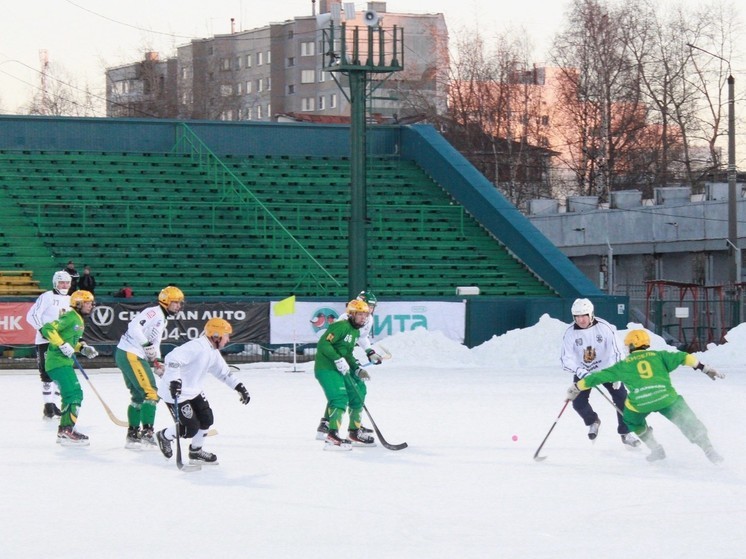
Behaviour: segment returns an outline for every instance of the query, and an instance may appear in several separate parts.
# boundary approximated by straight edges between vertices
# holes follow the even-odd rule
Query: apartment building
[[[156,53],[147,53],[143,61],[107,69],[107,116],[119,116],[224,120],[272,120],[277,114],[308,114],[328,116],[349,116],[348,85],[346,76],[337,75],[337,81],[324,67],[322,32],[333,22],[367,31],[366,12],[375,12],[377,24],[387,30],[396,27],[404,30],[403,70],[392,76],[371,74],[371,84],[376,88],[368,107],[370,112],[390,116],[406,117],[418,111],[424,101],[445,111],[446,101],[446,83],[441,79],[448,65],[448,33],[443,14],[408,14],[387,12],[387,2],[369,2],[366,11],[352,11],[337,0],[322,0],[315,14],[315,2],[311,3],[311,14],[245,31],[236,31],[234,21],[230,33],[191,41],[178,47],[175,57],[161,61]]]

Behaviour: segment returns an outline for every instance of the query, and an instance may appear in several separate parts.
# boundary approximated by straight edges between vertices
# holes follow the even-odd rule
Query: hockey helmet
[[[160,305],[167,309],[170,305],[170,304],[175,302],[182,303],[184,302],[184,295],[182,291],[178,288],[174,286],[168,286],[163,288],[159,294],[158,299]]]
[[[646,330],[640,329],[631,330],[624,339],[624,343],[628,348],[630,352],[637,350],[649,348],[651,343],[649,334]]]
[[[52,285],[54,290],[58,291],[61,295],[67,295],[69,289],[71,284],[72,279],[70,275],[67,271],[62,270],[54,273]],[[60,287],[59,284],[66,282],[68,287]]]
[[[377,298],[372,292],[368,291],[361,291],[357,298],[358,299],[363,301],[367,303],[369,307],[369,312],[373,312],[377,304]]]
[[[78,290],[73,293],[70,298],[70,305],[72,309],[80,310],[82,303],[87,302],[94,303],[95,299],[93,294],[89,291],[85,290]]]
[[[571,312],[572,316],[579,316],[588,315],[592,321],[594,317],[594,307],[593,303],[589,300],[584,298],[580,298],[575,300],[571,308]]]
[[[208,338],[219,337],[228,334],[232,334],[232,327],[229,322],[221,318],[211,318],[206,322],[204,329],[205,334]]]

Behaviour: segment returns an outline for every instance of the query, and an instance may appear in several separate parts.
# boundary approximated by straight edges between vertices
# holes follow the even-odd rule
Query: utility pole
[[[728,165],[727,169],[728,185],[728,237],[727,242],[732,256],[730,260],[729,271],[729,279],[736,291],[737,284],[741,283],[742,274],[741,265],[741,252],[738,242],[738,201],[740,197],[737,192],[737,182],[735,144],[735,80],[733,76],[730,61],[718,55],[689,43],[687,43],[688,48],[700,51],[724,62],[728,65],[729,75],[727,79],[728,85]],[[740,323],[742,314],[740,301],[739,300],[735,320],[736,325]]]
[[[370,87],[372,74],[387,74],[386,79],[394,72],[403,71],[403,29],[396,26],[386,30],[381,24],[381,19],[375,11],[369,10],[363,13],[363,25],[349,25],[355,10],[345,8],[348,20],[341,23],[339,13],[332,15],[328,28],[323,30],[322,46],[323,69],[329,72],[350,104],[351,110],[350,143],[351,206],[349,227],[348,288],[349,299],[354,298],[359,292],[370,288],[367,283],[367,179],[366,106],[374,88]],[[348,76],[349,97],[340,81],[342,76]]]

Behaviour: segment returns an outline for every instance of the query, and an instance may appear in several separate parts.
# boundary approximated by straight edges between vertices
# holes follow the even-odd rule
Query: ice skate
[[[316,436],[316,440],[325,440],[329,431],[329,423],[326,418],[322,418],[317,429]]]
[[[138,427],[134,427],[130,426],[128,429],[125,441],[125,448],[133,450],[140,450],[142,446],[141,444],[140,435]]]
[[[597,438],[598,433],[600,425],[600,419],[595,419],[597,420],[590,425],[589,424],[588,438],[593,441]]]
[[[347,439],[341,439],[338,435],[337,430],[329,430],[325,440],[324,450],[342,450],[347,451],[352,450],[352,442]]]
[[[652,462],[665,459],[666,455],[664,448],[660,445],[656,446],[658,447],[653,448],[650,454],[646,458],[647,461]]]
[[[362,427],[355,430],[350,430],[348,433],[349,438],[353,446],[368,447],[372,447],[376,446],[374,437],[367,433],[366,434]]]
[[[190,444],[189,450],[189,454],[190,464],[194,465],[196,464],[219,465],[217,458],[215,454],[205,451],[201,449],[194,449]]]
[[[140,438],[141,446],[142,450],[152,450],[158,448],[158,444],[155,438],[153,428],[149,426],[143,426],[142,430],[140,434]]]
[[[58,429],[57,442],[58,443],[64,446],[87,446],[90,444],[89,437],[76,431],[72,426],[61,427],[61,425]]]
[[[156,439],[159,449],[166,459],[170,459],[173,455],[173,451],[171,445],[171,441],[165,438],[165,429],[156,433]]]
[[[635,448],[640,446],[641,442],[633,433],[627,433],[621,435],[621,439],[624,444],[629,446]]]
[[[724,459],[711,445],[703,449],[707,458],[712,463],[717,465],[722,463]]]

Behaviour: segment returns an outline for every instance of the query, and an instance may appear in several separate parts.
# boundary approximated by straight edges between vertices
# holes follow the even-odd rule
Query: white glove
[[[98,354],[98,351],[92,346],[88,345],[83,342],[80,351],[86,358],[91,359],[95,358]]]
[[[586,369],[582,367],[578,368],[575,374],[579,380],[591,373]]]
[[[152,344],[147,345],[143,346],[144,352],[147,360],[153,362],[158,356],[158,348]]]
[[[717,379],[725,379],[725,374],[718,371],[713,367],[703,364],[703,370],[702,368],[703,373],[710,377],[713,381]]]
[[[68,343],[64,343],[59,346],[59,350],[67,357],[71,357],[74,355],[75,351],[73,347]]]
[[[338,372],[343,375],[347,374],[350,370],[350,366],[344,358],[340,358],[334,361],[335,366]]]
[[[618,390],[622,387],[622,383],[621,381],[617,381],[613,383],[612,386],[614,390]]]
[[[567,400],[573,400],[579,395],[581,391],[574,382],[567,390],[566,397]]]
[[[370,377],[369,373],[362,368],[358,368],[354,373],[361,381],[365,382],[369,381],[371,377]]]

